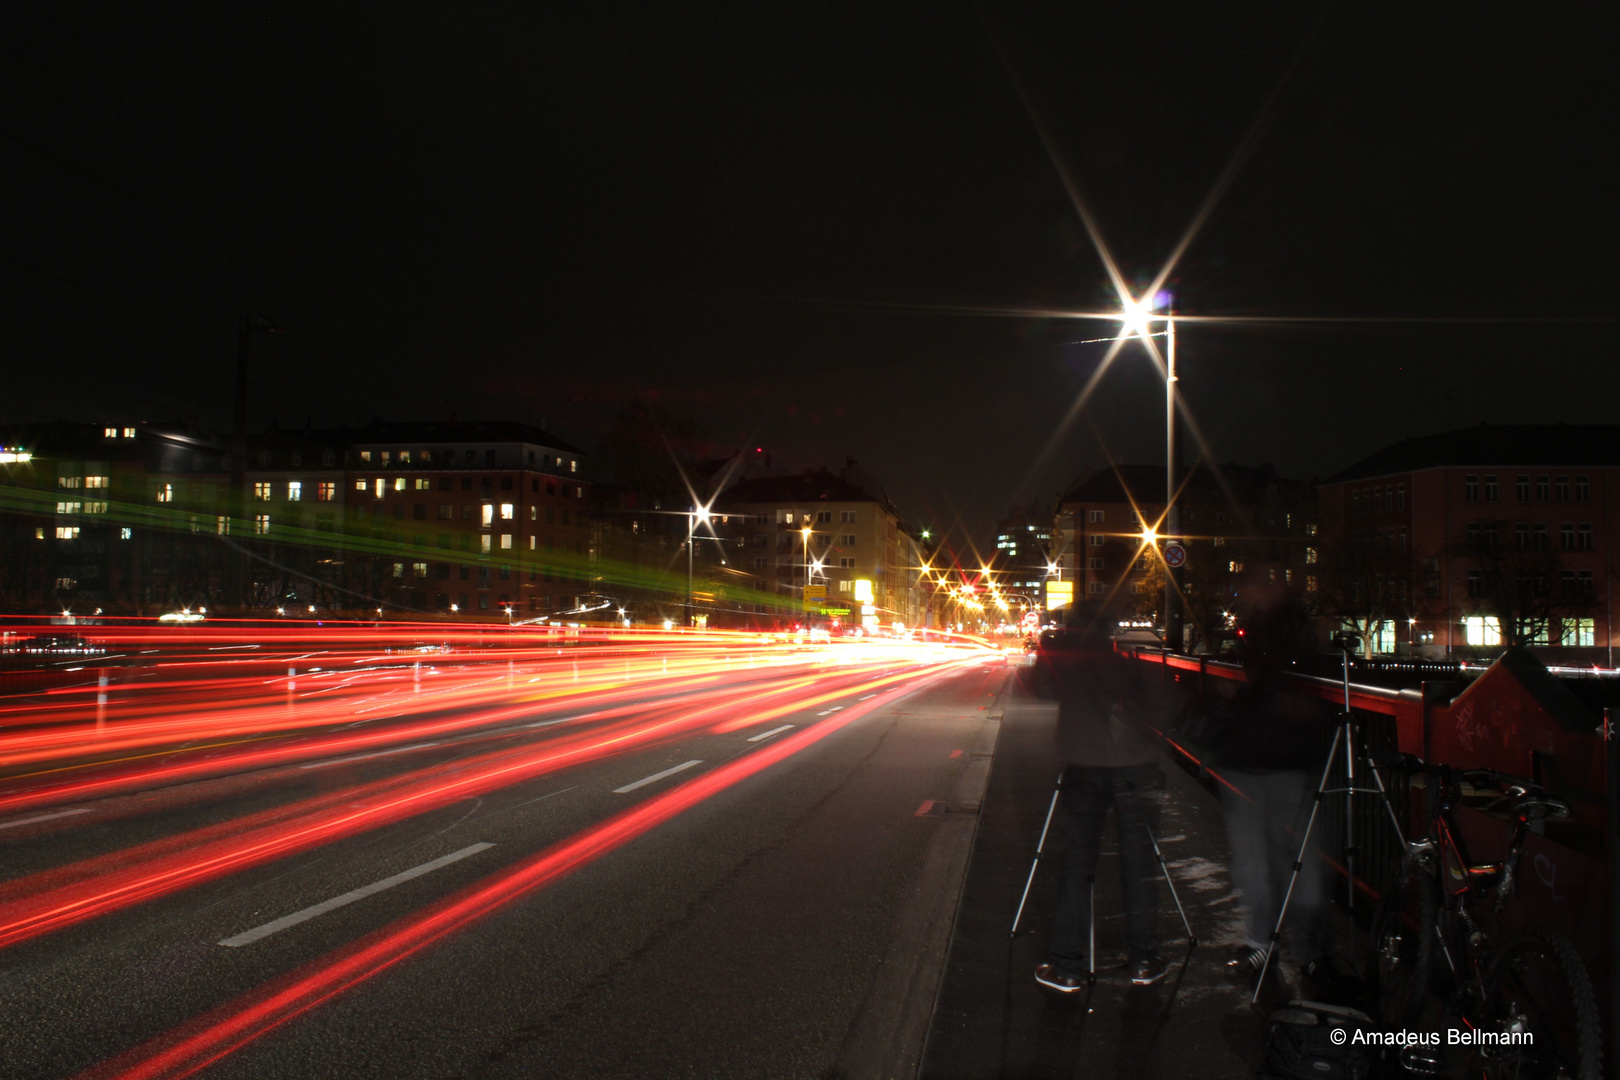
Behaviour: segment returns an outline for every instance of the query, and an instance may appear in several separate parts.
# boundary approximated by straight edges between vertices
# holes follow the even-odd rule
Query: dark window
[[[1584,503],[1590,501],[1590,488],[1589,477],[1584,475],[1578,475],[1575,479],[1575,489],[1576,501]]]
[[[1531,501],[1531,484],[1530,477],[1526,475],[1519,475],[1516,480],[1517,500],[1521,503],[1527,503]]]
[[[413,518],[419,520],[425,520],[427,516],[427,505],[419,503],[413,506]]]
[[[511,579],[511,566],[503,564],[500,568],[499,576],[500,580],[506,581]]]
[[[491,467],[494,465],[496,457],[496,453],[493,449],[485,451],[485,461],[486,465]]]
[[[468,491],[472,490],[472,477],[463,477],[461,481],[461,490]]]
[[[1576,538],[1576,532],[1574,523],[1565,523],[1560,526],[1560,549],[1566,551],[1575,550]]]
[[[1397,486],[1396,493],[1397,503],[1396,510],[1404,510],[1405,506],[1405,501],[1406,489],[1404,484]]]
[[[1590,551],[1594,549],[1592,524],[1582,523],[1577,526],[1578,542],[1578,550],[1585,551]]]
[[[447,477],[439,477],[437,486],[439,491],[452,491],[454,483],[453,478]]]
[[[1479,484],[1477,475],[1465,475],[1464,488],[1465,501],[1470,502],[1479,502]]]
[[[1548,546],[1548,528],[1546,523],[1534,523],[1532,530],[1532,549],[1537,550],[1546,550]]]
[[[1555,477],[1555,486],[1556,500],[1561,503],[1566,503],[1570,501],[1570,490],[1569,477],[1566,475]]]
[[[513,490],[513,478],[509,476],[501,478],[501,489],[504,491],[509,491]]]
[[[1466,580],[1467,596],[1475,598],[1482,596],[1484,591],[1483,584],[1483,572],[1479,570],[1468,570]]]
[[[1530,546],[1531,529],[1529,523],[1515,523],[1515,538],[1517,550],[1527,550]]]
[[[531,493],[539,493],[539,480],[534,478],[531,482]]]
[[[1484,478],[1484,501],[1490,503],[1494,503],[1498,501],[1498,488],[1497,477],[1494,475],[1486,475]]]
[[[470,567],[466,565],[461,565],[459,568],[459,572],[458,576],[460,580],[469,580],[470,576]],[[465,604],[465,594],[461,603]]]
[[[1536,476],[1536,493],[1537,501],[1542,502],[1550,501],[1550,486],[1549,477],[1545,476]]]

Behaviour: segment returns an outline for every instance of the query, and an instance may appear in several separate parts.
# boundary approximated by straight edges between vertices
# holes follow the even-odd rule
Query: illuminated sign
[[[803,597],[803,606],[805,610],[816,610],[826,603],[826,585],[807,585],[804,590]]]
[[[1068,582],[1048,581],[1046,585],[1046,609],[1050,611],[1071,604],[1073,600],[1074,583]]]
[[[867,604],[874,602],[873,585],[871,579],[856,579],[854,583],[854,596],[857,601]]]

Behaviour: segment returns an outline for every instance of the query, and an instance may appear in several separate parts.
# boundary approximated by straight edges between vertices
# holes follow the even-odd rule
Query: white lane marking
[[[837,711],[841,711],[844,707],[840,706],[836,706],[815,714],[822,717],[827,716]]]
[[[613,793],[623,794],[628,793],[702,763],[700,759],[694,759],[646,777],[625,786],[615,789]]]
[[[218,944],[228,947],[238,947],[249,944],[335,909],[365,898],[495,846],[487,842],[480,842],[368,885],[361,887],[223,940]]]
[[[762,741],[781,733],[791,729],[796,726],[792,724],[786,724],[748,738],[748,742],[757,742]]]
[[[39,814],[6,822],[0,824],[0,830],[58,818],[91,812],[89,808],[77,808]]]
[[[312,769],[376,758],[440,745],[440,742],[428,742],[401,747],[304,764],[299,767],[302,769]]]
[[[860,697],[858,700],[864,701],[874,697],[879,696],[877,692]]]
[[[572,720],[581,718],[577,716],[564,717],[520,725],[520,729],[530,729],[544,727],[563,723]]]

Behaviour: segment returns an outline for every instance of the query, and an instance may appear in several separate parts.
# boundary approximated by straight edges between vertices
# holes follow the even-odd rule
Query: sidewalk
[[[1227,982],[1221,968],[1238,944],[1237,900],[1226,873],[1227,851],[1223,819],[1216,798],[1167,760],[1168,801],[1160,820],[1161,845],[1199,944],[1191,951],[1167,889],[1160,888],[1159,928],[1166,957],[1182,961],[1156,986],[1135,989],[1120,968],[1101,970],[1093,992],[1061,997],[1042,991],[1033,979],[1033,968],[1044,959],[1062,843],[1056,821],[1016,939],[1008,935],[1059,771],[1052,747],[1056,707],[1016,690],[1009,696],[920,1073],[924,1080],[1067,1077],[1253,1077],[1259,1058],[1263,1020],[1248,1007],[1248,994]],[[1096,894],[1098,960],[1123,955],[1115,828],[1111,817],[1098,870]]]

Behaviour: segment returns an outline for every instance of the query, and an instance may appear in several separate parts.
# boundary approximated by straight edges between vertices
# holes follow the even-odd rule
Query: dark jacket
[[[1147,665],[1116,655],[1108,638],[1084,631],[1064,630],[1043,634],[1033,671],[1032,688],[1037,695],[1058,701],[1057,750],[1063,763],[1087,768],[1136,766],[1161,761],[1151,728],[1163,730],[1166,713],[1164,696]]]

